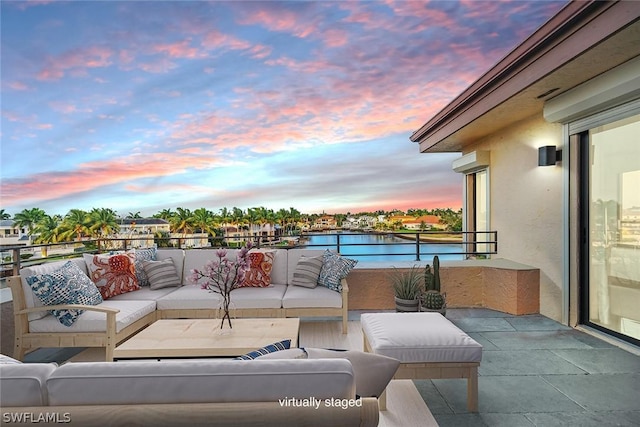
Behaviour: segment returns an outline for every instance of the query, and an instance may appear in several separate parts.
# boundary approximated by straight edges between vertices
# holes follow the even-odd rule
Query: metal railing
[[[38,244],[26,246],[7,246],[0,248],[3,257],[1,265],[2,277],[17,275],[21,267],[91,254],[154,246],[161,248],[199,249],[217,247],[236,247],[242,245],[244,241],[251,240],[256,247],[273,247],[286,249],[303,247],[310,248],[330,248],[351,257],[368,257],[373,255],[389,257],[412,256],[415,261],[420,261],[422,256],[445,255],[458,255],[462,257],[487,257],[498,252],[497,231],[471,232],[422,231],[386,232],[354,232],[333,230],[328,232],[310,232],[292,236],[256,236],[248,235],[228,237],[213,237],[205,238],[201,236],[165,237],[156,237],[152,235],[142,235],[123,238],[113,238],[91,239],[60,243]],[[353,236],[381,236],[383,241],[369,242],[354,241]],[[384,247],[384,251],[367,251],[368,247]],[[446,251],[435,249],[441,245],[449,247]],[[312,242],[321,236],[323,241],[317,243]],[[451,245],[456,245],[460,250],[451,250]]]

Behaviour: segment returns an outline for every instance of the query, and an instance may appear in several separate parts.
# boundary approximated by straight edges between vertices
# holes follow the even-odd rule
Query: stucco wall
[[[481,140],[462,154],[480,149],[490,151],[489,179],[490,183],[490,229],[498,232],[498,257],[540,268],[540,313],[556,320],[562,320],[562,208],[563,186],[561,165],[542,167],[537,166],[538,147],[548,145],[562,146],[562,125],[545,122],[541,113],[496,132]]]

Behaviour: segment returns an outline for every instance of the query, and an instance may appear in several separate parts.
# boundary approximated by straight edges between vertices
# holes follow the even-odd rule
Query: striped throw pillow
[[[150,284],[150,289],[155,290],[169,287],[180,286],[180,278],[177,273],[175,266],[171,258],[159,261],[143,261],[143,267]]]
[[[290,338],[282,341],[271,344],[259,349],[237,357],[232,360],[254,360],[260,356],[279,351],[284,350],[290,349],[291,342]]]
[[[323,258],[321,254],[320,256],[313,257],[301,256],[301,257],[297,264],[293,274],[292,285],[310,288],[316,288],[318,280],[323,263]]]

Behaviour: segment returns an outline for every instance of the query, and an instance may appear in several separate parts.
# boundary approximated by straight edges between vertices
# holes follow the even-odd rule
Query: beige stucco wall
[[[490,150],[489,180],[490,184],[490,229],[498,232],[498,257],[540,268],[540,313],[558,321],[562,320],[562,276],[563,272],[562,253],[563,241],[562,237],[563,189],[562,169],[561,165],[542,167],[537,166],[538,147],[548,145],[562,146],[562,125],[545,122],[541,113],[496,132],[467,148],[463,154],[477,150]]]

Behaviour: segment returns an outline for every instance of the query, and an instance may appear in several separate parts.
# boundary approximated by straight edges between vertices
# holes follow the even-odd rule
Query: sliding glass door
[[[582,134],[580,139],[582,164],[582,230],[583,234],[582,269],[583,300],[582,311],[583,322],[608,331],[631,341],[640,340],[640,114],[590,129]]]

